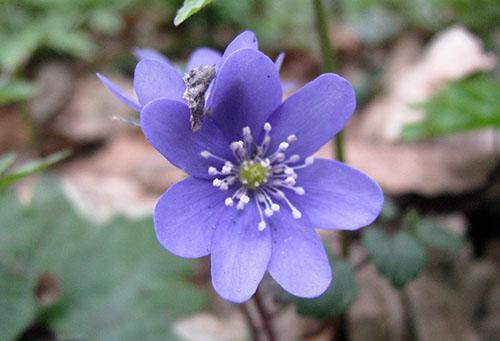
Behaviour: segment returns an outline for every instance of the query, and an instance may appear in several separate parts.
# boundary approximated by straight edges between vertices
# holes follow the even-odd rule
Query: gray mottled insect
[[[190,120],[191,124],[191,129],[195,131],[199,130],[202,126],[205,104],[205,96],[210,84],[215,77],[216,72],[215,70],[215,66],[201,65],[192,69],[185,75],[184,80],[186,85],[186,89],[183,95],[183,99],[185,99],[191,114]]]

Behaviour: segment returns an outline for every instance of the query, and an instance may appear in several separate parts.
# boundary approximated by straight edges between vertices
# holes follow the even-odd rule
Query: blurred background
[[[209,260],[180,260],[162,249],[155,240],[151,216],[155,201],[168,186],[186,177],[145,142],[140,129],[112,118],[116,116],[133,118],[137,115],[111,95],[94,74],[100,72],[133,94],[134,48],[156,48],[181,67],[195,47],[208,46],[223,51],[229,40],[247,28],[256,32],[260,48],[274,59],[282,51],[287,52],[281,75],[288,94],[320,74],[322,67],[312,0],[217,0],[176,28],[172,22],[181,0],[0,0],[0,340],[250,340],[251,332],[239,307],[220,301],[210,285]],[[383,213],[375,224],[350,237],[348,256],[342,257],[339,233],[320,231],[333,259],[335,283],[325,295],[315,300],[299,300],[284,293],[267,277],[260,289],[279,340],[500,340],[500,91],[498,57],[500,49],[500,3],[496,0],[326,0],[336,72],[350,80],[357,90],[358,108],[345,130],[345,151],[347,163],[368,173],[381,184],[387,197]],[[333,146],[327,145],[318,153],[320,157],[333,158]],[[249,303],[247,313],[255,316],[255,307]],[[49,171],[25,177],[43,169]]]

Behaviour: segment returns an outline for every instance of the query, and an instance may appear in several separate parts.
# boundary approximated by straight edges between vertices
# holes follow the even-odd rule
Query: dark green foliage
[[[324,294],[317,298],[309,299],[297,298],[297,312],[300,314],[314,317],[318,319],[326,320],[345,312],[353,301],[357,293],[357,288],[355,280],[354,271],[352,266],[349,262],[342,260],[336,260],[332,262],[333,279],[331,284]]]
[[[429,217],[425,217],[417,222],[415,225],[415,235],[426,245],[436,249],[448,252],[454,252],[460,249],[464,244],[463,238],[459,235],[440,225],[436,220]]]
[[[391,234],[386,233],[383,229],[375,227],[367,228],[363,235],[363,243],[370,257],[381,273],[388,278],[392,285],[398,288],[402,288],[409,282],[416,278],[423,268],[425,259],[425,249],[413,235],[404,230]]]
[[[155,238],[151,219],[131,221],[120,218],[104,226],[93,226],[77,215],[58,189],[55,181],[45,179],[36,191],[33,201],[26,207],[20,205],[12,191],[0,191],[0,315],[0,340],[12,340],[36,320],[49,326],[62,339],[111,340],[142,340],[175,339],[169,324],[179,316],[199,310],[206,302],[205,296],[185,280],[190,273],[190,262],[172,256],[161,248]],[[59,284],[58,292],[50,302],[44,304],[35,298],[34,289],[41,274],[50,274]]]
[[[422,105],[426,112],[426,117],[424,121],[405,126],[402,133],[402,138],[407,141],[411,141],[426,138],[436,137],[454,133],[480,129],[485,128],[500,128],[500,82],[483,76],[459,81],[451,84],[427,102]]]

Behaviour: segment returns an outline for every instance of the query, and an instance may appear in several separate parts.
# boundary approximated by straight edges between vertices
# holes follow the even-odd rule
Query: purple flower
[[[167,58],[157,51],[153,49],[135,49],[134,53],[139,60],[134,72],[134,88],[138,101],[132,98],[128,95],[115,84],[107,78],[98,73],[97,75],[109,91],[110,91],[119,99],[134,110],[139,111],[148,103],[159,98],[167,98],[172,100],[183,101],[182,97],[186,87],[181,73]],[[245,31],[236,37],[227,47],[225,51],[222,55],[218,52],[210,48],[203,47],[196,50],[189,57],[185,70],[186,72],[201,65],[215,65],[216,69],[233,53],[241,49],[249,48],[254,49],[258,49],[258,43],[254,33],[250,31]],[[276,66],[280,68],[283,61],[284,55],[281,54],[276,61]]]
[[[205,116],[202,128],[194,133],[190,128],[190,111],[179,95],[175,99],[157,91],[168,79],[155,77],[157,64],[144,64],[143,74],[150,74],[135,84],[140,98],[147,94],[141,114],[141,127],[148,141],[169,161],[188,173],[190,177],[174,185],[159,199],[154,211],[154,224],[158,240],[164,248],[181,257],[195,258],[210,255],[213,287],[225,300],[242,303],[251,297],[267,271],[288,292],[300,297],[316,297],[328,288],[332,276],[326,253],[314,228],[354,230],[371,223],[380,212],[383,202],[382,190],[371,178],[359,171],[336,161],[312,158],[312,154],[331,139],[343,127],[355,108],[355,94],[348,81],[334,74],[324,74],[306,85],[282,103],[282,90],[276,65],[266,56],[251,46],[237,49],[229,55],[227,50],[222,58],[207,103],[211,116]]]

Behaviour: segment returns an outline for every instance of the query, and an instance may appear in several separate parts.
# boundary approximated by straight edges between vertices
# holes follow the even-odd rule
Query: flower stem
[[[318,37],[321,50],[323,65],[323,72],[332,72],[335,70],[334,53],[329,36],[329,21],[328,16],[323,4],[323,0],[313,0],[314,14],[315,14]],[[340,131],[335,137],[335,157],[341,162],[345,162],[343,147],[343,135]]]
[[[255,341],[260,341],[259,333],[258,328],[253,319],[251,315],[247,305],[249,303],[245,303],[238,305],[238,306],[243,315],[245,319],[251,335],[252,340]]]
[[[333,72],[335,68],[334,57],[334,51],[333,51],[329,36],[329,24],[328,13],[323,4],[323,0],[313,0],[314,13],[316,20],[317,31],[323,62],[323,72]],[[343,132],[339,132],[335,137],[334,147],[336,159],[341,162],[345,162],[343,136]],[[351,235],[347,232],[342,232],[341,235],[342,254],[345,258],[348,256],[351,240]]]
[[[275,341],[277,340],[275,334],[271,321],[271,317],[267,311],[264,304],[263,303],[258,289],[257,291],[252,298],[254,301],[258,312],[261,318],[262,325],[266,334],[267,338],[268,341]]]

